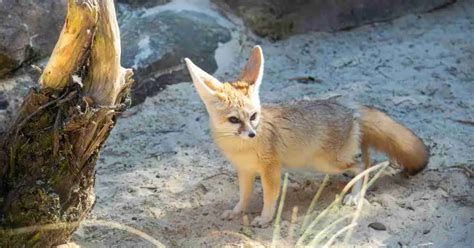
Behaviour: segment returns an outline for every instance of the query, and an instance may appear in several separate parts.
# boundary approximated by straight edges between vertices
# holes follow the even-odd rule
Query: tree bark
[[[94,195],[95,165],[101,148],[117,120],[118,115],[127,107],[129,90],[133,82],[131,70],[122,68],[120,64],[120,37],[113,0],[68,0],[68,11],[66,21],[59,39],[48,63],[40,78],[40,89],[31,89],[9,130],[0,141],[0,247],[49,247],[67,243],[79,224],[89,213],[94,203]]]

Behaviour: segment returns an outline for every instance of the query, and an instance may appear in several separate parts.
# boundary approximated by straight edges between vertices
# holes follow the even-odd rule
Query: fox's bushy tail
[[[425,168],[429,160],[429,150],[419,137],[414,134],[413,132],[384,113],[374,108],[365,106],[360,108],[361,116],[361,147],[370,148],[383,152],[392,160],[396,162],[403,167],[408,174],[412,175],[416,174]]]

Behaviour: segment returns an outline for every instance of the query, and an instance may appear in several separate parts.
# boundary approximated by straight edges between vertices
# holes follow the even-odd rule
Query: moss
[[[277,40],[282,39],[287,37],[293,33],[294,24],[293,21],[283,17],[278,17],[265,10],[264,8],[246,9],[243,7],[239,9],[240,14],[243,18],[247,25],[258,35],[269,38],[273,40]]]
[[[83,219],[91,209],[93,203],[92,199],[95,170],[95,164],[99,150],[114,125],[115,118],[107,117],[111,110],[107,108],[96,108],[86,105],[80,95],[59,107],[53,104],[44,109],[44,96],[40,96],[35,92],[31,92],[28,97],[32,102],[25,104],[21,116],[30,116],[25,126],[19,124],[23,123],[23,119],[18,119],[16,125],[20,130],[11,132],[3,148],[7,148],[8,172],[2,179],[7,192],[0,192],[0,197],[5,200],[9,190],[14,193],[13,198],[3,202],[0,211],[5,218],[0,218],[0,227],[12,228],[69,221],[74,222]],[[8,235],[0,230],[0,247],[9,247],[13,244],[28,244],[27,246],[42,246],[67,240],[76,227],[68,227],[57,230],[34,232],[22,235]],[[98,125],[98,131],[106,127],[106,132],[96,132],[92,139],[97,146],[92,154],[75,154],[74,145],[84,141],[82,134],[92,122]],[[61,118],[59,124],[55,121],[58,113],[67,113],[67,118]],[[40,92],[49,97],[49,102],[58,99],[47,92]],[[55,136],[59,138],[59,147],[53,148]],[[53,157],[53,149],[57,149],[57,153]],[[86,147],[91,144],[82,144]],[[77,163],[84,160],[83,164]],[[34,116],[30,115],[37,112]]]
[[[41,232],[37,232],[34,234],[33,235],[28,242],[29,245],[32,246],[33,246],[39,242],[41,238]]]

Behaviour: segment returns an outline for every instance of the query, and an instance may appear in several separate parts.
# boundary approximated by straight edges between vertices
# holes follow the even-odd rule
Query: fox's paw
[[[342,204],[343,202],[343,205],[353,206],[357,205],[357,201],[359,197],[359,195],[358,194],[354,194],[348,193],[350,194],[346,194],[344,198]]]
[[[239,216],[240,216],[241,212],[239,211],[229,210],[227,210],[223,212],[221,216],[221,219],[226,220],[231,220]]]
[[[343,200],[343,205],[354,206],[356,206],[358,203],[360,196],[360,194],[348,193],[350,194],[346,194]],[[364,198],[360,199],[366,203],[368,201]]]
[[[255,220],[252,221],[251,226],[261,228],[265,228],[271,225],[272,218],[268,218],[260,216],[257,217],[253,219]]]

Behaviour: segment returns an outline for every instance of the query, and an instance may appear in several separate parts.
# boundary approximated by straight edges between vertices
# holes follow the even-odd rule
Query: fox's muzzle
[[[243,123],[239,129],[239,135],[243,138],[252,138],[256,137],[256,132],[253,127],[247,124]]]

